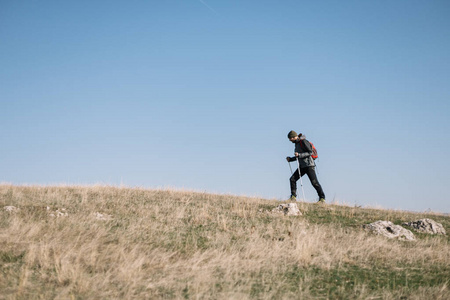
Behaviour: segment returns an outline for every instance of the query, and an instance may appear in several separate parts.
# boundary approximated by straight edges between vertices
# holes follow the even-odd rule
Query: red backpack
[[[308,141],[310,144],[312,148],[312,153],[311,157],[315,160],[319,157],[318,156],[317,150],[313,144],[312,142]],[[300,145],[303,149],[302,144],[302,140],[300,140]]]

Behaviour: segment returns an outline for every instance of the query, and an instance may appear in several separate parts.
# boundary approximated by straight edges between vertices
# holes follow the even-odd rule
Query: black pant
[[[305,174],[307,174],[313,186],[316,190],[319,197],[320,198],[324,198],[325,200],[325,195],[315,173],[315,167],[306,167],[304,168],[300,168],[301,174],[302,177]],[[297,169],[290,178],[290,182],[291,192],[292,195],[296,196],[297,186],[297,182],[299,179],[299,173],[298,169]]]

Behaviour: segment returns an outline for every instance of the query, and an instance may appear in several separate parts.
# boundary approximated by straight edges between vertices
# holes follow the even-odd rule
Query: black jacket
[[[314,167],[315,165],[314,159],[311,156],[313,152],[312,147],[308,140],[306,140],[305,136],[304,136],[300,134],[298,139],[295,143],[295,148],[294,152],[298,152],[299,154],[298,158],[299,160],[300,166],[301,168],[310,167]],[[296,161],[296,157],[294,156],[289,158],[289,162]]]

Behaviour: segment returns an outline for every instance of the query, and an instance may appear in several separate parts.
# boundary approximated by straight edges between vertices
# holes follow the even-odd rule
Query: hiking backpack
[[[312,142],[308,141],[311,146],[312,150],[312,155],[310,156],[314,159],[312,160],[316,160],[318,157],[318,155],[317,150]],[[302,140],[300,140],[300,145],[303,149],[302,143]]]

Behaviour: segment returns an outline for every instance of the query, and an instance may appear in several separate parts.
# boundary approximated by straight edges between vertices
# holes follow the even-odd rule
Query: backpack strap
[[[301,150],[305,150],[305,148],[306,146],[306,150],[309,152],[313,152],[313,148],[310,142],[305,139],[305,141],[307,141],[309,145],[309,148],[308,145],[305,143],[302,143],[302,140],[300,140],[300,147],[303,149]],[[304,144],[304,146],[302,145]]]

